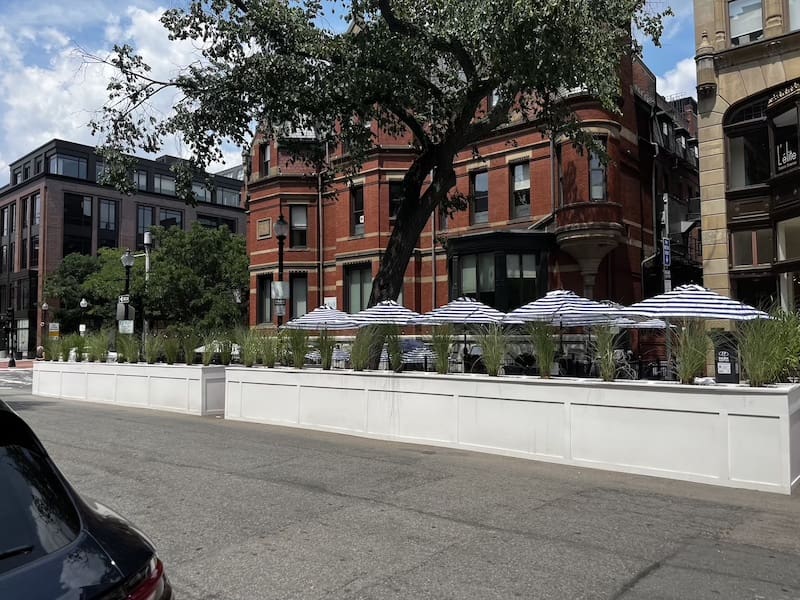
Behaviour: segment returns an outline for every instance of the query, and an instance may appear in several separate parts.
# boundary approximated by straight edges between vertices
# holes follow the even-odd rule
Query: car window
[[[0,444],[0,508],[0,573],[10,570],[61,548],[73,541],[78,534],[80,527],[79,517],[70,497],[44,457],[35,450],[15,444]]]

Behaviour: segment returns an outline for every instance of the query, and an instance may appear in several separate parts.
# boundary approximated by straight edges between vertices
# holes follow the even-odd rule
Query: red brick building
[[[457,189],[472,198],[469,209],[450,218],[434,214],[420,237],[406,273],[401,303],[422,313],[461,295],[473,296],[502,310],[511,310],[556,288],[567,288],[591,297],[631,303],[643,297],[643,270],[661,270],[657,244],[663,181],[672,186],[673,170],[653,167],[655,145],[666,143],[653,137],[666,120],[673,144],[695,159],[689,197],[698,189],[694,131],[684,131],[685,118],[678,121],[676,111],[657,111],[655,93],[648,102],[640,90],[656,80],[638,60],[628,61],[622,70],[621,114],[610,114],[591,98],[577,91],[568,98],[585,129],[605,145],[609,156],[608,165],[564,139],[552,139],[542,134],[535,123],[514,122],[461,152],[456,159]],[[325,302],[351,312],[365,308],[374,277],[393,226],[393,197],[414,155],[408,139],[388,136],[369,123],[376,144],[355,178],[337,177],[323,190],[324,175],[293,161],[277,139],[253,146],[247,192],[249,198],[248,245],[251,271],[250,324],[259,325],[277,321],[270,294],[271,283],[277,280],[278,244],[272,229],[281,213],[291,226],[285,243],[284,278],[289,290],[285,319],[293,318]],[[328,148],[332,161],[348,159],[343,147]],[[660,161],[673,165],[663,152]]]

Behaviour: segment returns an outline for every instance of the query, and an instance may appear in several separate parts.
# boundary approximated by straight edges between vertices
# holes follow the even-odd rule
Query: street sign
[[[281,281],[271,282],[271,295],[273,299],[285,299],[288,295],[288,287],[286,283]]]
[[[119,295],[118,300],[119,303],[125,304],[129,304],[130,302],[130,295],[128,294],[121,294],[123,295]]]
[[[48,324],[48,338],[59,338],[60,334],[60,323],[56,322],[52,322]]]
[[[275,312],[276,316],[280,316],[281,317],[285,316],[286,311],[285,308],[285,304],[276,304],[275,308]]]
[[[275,298],[273,301],[275,306],[285,306],[286,304],[286,299],[284,298]]]
[[[118,327],[119,333],[124,334],[134,334],[134,320],[120,320]]]
[[[671,243],[669,238],[662,238],[663,258],[663,265],[665,268],[671,266]]]

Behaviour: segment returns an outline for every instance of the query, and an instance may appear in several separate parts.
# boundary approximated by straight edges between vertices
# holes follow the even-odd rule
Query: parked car
[[[108,508],[82,498],[70,485],[55,465],[30,427],[4,402],[0,400],[0,531],[0,597],[4,600],[173,600],[173,591],[152,543],[131,524]]]

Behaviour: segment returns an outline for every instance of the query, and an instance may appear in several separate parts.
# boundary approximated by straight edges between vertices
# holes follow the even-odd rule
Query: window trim
[[[490,194],[489,187],[489,173],[488,169],[481,169],[470,172],[470,195],[471,199],[470,204],[470,225],[481,225],[489,223]],[[476,179],[482,175],[486,175],[486,189],[485,193],[486,211],[476,211],[477,199],[475,189]],[[478,215],[485,215],[485,217],[478,218]]]
[[[761,6],[761,28],[750,32],[746,32],[734,38],[732,35],[731,18],[731,4],[738,0],[727,0],[725,25],[726,27],[727,40],[729,47],[736,48],[744,46],[764,40],[765,22],[765,13],[763,0],[758,1]],[[745,41],[737,41],[747,37],[760,33],[760,37],[753,39],[749,39]]]
[[[530,167],[530,160],[515,162],[509,164],[509,181],[510,203],[510,217],[513,219],[521,219],[528,218],[532,215],[531,202],[532,188],[531,184]],[[523,204],[517,205],[516,200],[516,191],[515,184],[516,180],[515,175],[515,169],[519,167],[527,167],[527,179],[528,185],[526,189],[527,193],[527,203]],[[522,213],[518,213],[518,207],[527,206],[527,210]]]
[[[308,205],[304,204],[293,204],[289,206],[289,248],[308,248]],[[303,210],[305,214],[304,217],[305,225],[300,225],[295,222],[294,213],[295,210]],[[304,232],[304,243],[294,243],[294,233]]]
[[[364,190],[364,184],[354,185],[350,187],[350,235],[353,237],[360,237],[365,235],[366,231],[366,216]],[[357,212],[355,206],[357,196],[360,196],[361,210]]]
[[[588,180],[589,202],[608,202],[609,195],[608,184],[608,163],[603,163],[601,159],[594,152],[590,151],[588,158]],[[603,193],[601,198],[595,198],[593,193],[592,174],[596,171],[601,171],[603,176],[602,189]],[[602,144],[607,152],[607,140],[603,137],[595,139]],[[593,167],[592,163],[596,156],[600,167]]]

